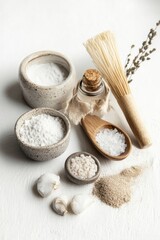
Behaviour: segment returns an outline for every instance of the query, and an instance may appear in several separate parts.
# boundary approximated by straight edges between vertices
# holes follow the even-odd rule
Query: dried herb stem
[[[150,30],[145,41],[143,41],[141,46],[138,51],[138,54],[134,57],[132,57],[132,51],[135,46],[136,45],[131,45],[130,51],[127,57],[125,65],[126,75],[128,79],[128,82],[130,82],[132,81],[132,77],[141,65],[142,62],[150,60],[150,55],[156,50],[155,48],[151,48],[152,42],[155,37],[157,34],[157,29],[160,24],[160,19],[156,24],[155,28],[150,29]]]

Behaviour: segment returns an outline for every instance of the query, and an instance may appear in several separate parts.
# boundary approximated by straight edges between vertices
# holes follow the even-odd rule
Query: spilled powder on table
[[[103,202],[113,207],[118,208],[125,203],[129,202],[131,198],[131,185],[133,182],[133,180],[141,174],[144,168],[145,167],[137,166],[133,166],[131,167],[126,169],[119,173],[119,174],[111,176],[106,176],[101,178],[94,184],[93,193],[95,195]]]

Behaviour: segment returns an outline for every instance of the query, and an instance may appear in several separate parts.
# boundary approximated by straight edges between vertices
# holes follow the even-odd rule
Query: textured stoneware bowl
[[[69,180],[76,184],[88,184],[93,182],[97,180],[100,174],[100,163],[96,157],[89,153],[85,152],[77,152],[72,154],[66,159],[65,164],[65,166],[64,166],[66,174]],[[77,156],[81,156],[79,155],[84,154],[86,156],[90,156],[94,159],[96,164],[97,164],[97,171],[95,175],[95,176],[92,177],[87,179],[82,179],[78,177],[75,177],[70,170],[69,163],[70,165],[70,160],[73,158]]]
[[[70,127],[70,123],[68,119],[65,115],[58,111],[48,108],[37,108],[25,113],[24,114],[20,116],[15,125],[15,132],[17,140],[23,152],[30,158],[34,160],[40,161],[44,161],[56,158],[57,157],[63,153],[66,149],[69,143],[71,126]],[[48,114],[52,116],[56,116],[61,118],[64,122],[66,128],[66,132],[64,138],[60,141],[58,143],[47,146],[41,147],[35,147],[27,144],[22,141],[19,133],[20,129],[24,122],[24,121],[29,119],[33,116],[39,115],[42,114]]]
[[[28,104],[30,106],[33,108],[43,107],[47,107],[57,109],[57,110],[64,109],[66,104],[66,101],[71,98],[76,81],[75,82],[76,76],[75,69],[73,65],[69,59],[67,57],[60,53],[51,51],[41,51],[32,54],[25,58],[21,63],[19,69],[19,77],[20,85],[25,100]],[[59,65],[65,68],[68,73],[68,77],[62,83],[58,85],[46,86],[42,86],[34,83],[33,79],[30,79],[27,74],[29,67],[38,64],[43,64],[46,63],[54,63]]]

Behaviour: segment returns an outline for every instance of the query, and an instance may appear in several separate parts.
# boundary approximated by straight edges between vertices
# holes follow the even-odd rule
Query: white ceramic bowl
[[[25,58],[21,63],[19,69],[19,78],[20,84],[23,94],[25,100],[31,108],[46,107],[53,108],[59,110],[64,109],[66,105],[66,101],[71,98],[71,97],[73,93],[73,89],[76,83],[76,76],[75,69],[73,65],[69,59],[67,57],[60,53],[51,51],[41,51],[32,54]],[[63,67],[67,71],[67,75],[68,75],[64,81],[61,84],[57,85],[52,85],[46,86],[40,85],[35,83],[34,80],[29,78],[29,76],[28,72],[30,67],[37,64],[43,64],[45,63],[53,63]]]
[[[63,153],[66,149],[69,143],[71,126],[70,127],[70,123],[68,119],[65,115],[58,111],[48,108],[38,108],[27,112],[20,116],[15,125],[15,132],[18,143],[23,152],[30,158],[34,160],[41,161],[43,161],[53,159],[57,157]],[[55,116],[60,117],[63,121],[65,125],[66,130],[64,138],[57,143],[47,146],[41,147],[37,147],[27,144],[23,141],[22,140],[20,136],[20,129],[25,120],[27,120],[31,118],[33,116],[39,115],[42,114],[48,114],[52,116]]]

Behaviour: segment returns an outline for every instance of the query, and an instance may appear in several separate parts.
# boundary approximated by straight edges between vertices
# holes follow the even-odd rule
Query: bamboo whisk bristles
[[[97,68],[101,73],[103,77],[107,82],[112,91],[116,98],[126,95],[130,93],[130,88],[123,68],[120,59],[118,51],[116,45],[114,37],[114,35],[109,31],[100,34],[95,37],[90,39],[84,44],[88,52],[92,58]]]

